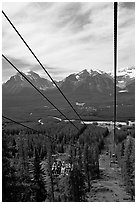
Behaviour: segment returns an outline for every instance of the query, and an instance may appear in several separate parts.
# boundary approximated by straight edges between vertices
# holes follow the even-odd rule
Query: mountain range
[[[93,120],[102,120],[113,119],[114,90],[114,79],[112,74],[104,72],[100,70],[89,70],[85,69],[80,72],[72,74],[60,81],[56,81],[56,83],[60,88],[76,110],[86,119]],[[37,120],[39,117],[43,118],[47,118],[52,115],[52,116],[61,117],[61,116],[55,108],[37,92],[31,86],[19,73],[13,76],[6,82],[2,86],[2,108],[3,114],[16,119],[22,119],[26,118],[28,120],[29,115],[31,112],[31,119],[33,116],[33,120]],[[129,120],[129,118],[134,120],[135,116],[135,79],[134,74],[135,68],[134,67],[130,68],[125,68],[119,71],[117,77],[117,92],[118,116],[119,120]],[[52,82],[46,79],[41,77],[36,73],[32,71],[25,73],[21,73],[26,77],[57,107],[61,110],[68,116],[72,119],[76,117],[76,116],[71,109],[68,104]],[[80,108],[79,104],[84,104],[84,109]]]
[[[14,76],[11,76],[11,77],[7,82],[3,84],[4,91],[6,91],[6,92],[14,94],[15,93],[19,93],[23,88],[27,87],[31,88],[32,86],[28,83],[26,79],[24,79],[22,75],[18,73]],[[34,84],[37,88],[41,90],[45,90],[53,87],[53,84],[48,80],[44,78],[42,78],[36,73],[32,71],[30,71],[26,73],[22,73],[26,78]]]
[[[67,92],[78,92],[76,93],[86,92],[91,93],[91,92],[112,94],[114,85],[113,84],[113,74],[104,72],[100,70],[93,70],[87,71],[85,68],[84,70],[80,72],[75,74],[75,73],[70,75],[61,81],[57,82],[56,80],[56,84],[60,87],[62,91]],[[129,68],[124,68],[119,70],[117,76],[117,90],[119,91],[125,89],[123,90],[129,91],[130,87],[134,88],[135,80],[135,70],[134,66]],[[31,88],[31,86],[18,72],[16,75],[12,76],[11,77],[8,81],[3,84],[3,93],[14,94],[20,93],[24,88]],[[28,71],[30,72],[22,73],[22,74],[26,76],[38,89],[45,91],[49,90],[56,89],[55,85],[49,80],[41,77],[36,73],[32,71]]]

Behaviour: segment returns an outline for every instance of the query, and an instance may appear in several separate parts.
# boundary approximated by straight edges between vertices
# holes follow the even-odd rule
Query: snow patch
[[[24,79],[21,74],[20,78],[23,82],[24,80]]]
[[[46,90],[48,88],[46,87],[41,87],[38,89],[42,90]]]
[[[128,92],[128,90],[120,90],[119,93],[124,93]]]
[[[14,76],[15,81],[17,81],[16,76]]]
[[[82,75],[85,71],[89,72],[86,70],[87,69],[83,70],[82,71],[78,73],[78,75]]]
[[[96,71],[100,74],[104,74],[104,72],[98,69]]]
[[[84,106],[85,104],[86,103],[82,103],[76,102],[76,105],[79,106]]]
[[[61,121],[63,120],[57,117],[51,117],[60,121]]]
[[[79,75],[76,75],[76,76],[77,81],[80,77]]]
[[[39,124],[43,125],[44,124],[41,120],[40,118],[38,121]]]
[[[97,74],[98,73],[93,73],[92,76],[96,76]]]
[[[118,82],[120,83],[124,83],[124,81],[122,80],[120,81]]]
[[[122,76],[126,78],[127,77],[134,78],[135,76],[135,67],[125,67],[127,68],[122,68],[118,70],[117,75],[118,76]],[[111,74],[109,75],[114,76],[114,73],[112,72],[110,73],[109,71],[108,74]]]
[[[28,75],[31,80],[36,80],[36,78],[30,74],[31,75]]]
[[[27,76],[31,75],[29,72],[25,72],[25,76],[26,74]]]

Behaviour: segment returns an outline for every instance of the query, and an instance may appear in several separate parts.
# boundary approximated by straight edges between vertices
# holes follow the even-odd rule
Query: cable
[[[2,116],[2,117],[10,121],[22,126],[35,132],[38,132],[39,134],[39,131],[35,130],[34,129],[22,124],[22,123],[16,121],[7,117],[3,115]]]
[[[40,131],[34,129],[22,124],[22,123],[16,121],[6,116],[2,115],[2,117],[10,121],[22,126],[33,131],[38,133],[39,135]],[[52,142],[55,142],[56,140],[47,135],[44,134],[47,138],[52,139]]]
[[[30,85],[31,83],[31,86],[45,98],[55,109],[56,107],[56,111],[57,109],[61,115],[62,114],[74,127],[78,130],[79,130],[75,124],[74,126],[74,124],[71,120],[67,118],[65,114],[63,113],[50,101],[38,88],[30,81],[28,79],[14,64],[4,55],[2,53],[2,57],[7,61],[9,61],[7,62],[15,68],[13,69],[17,69],[15,70],[21,74],[19,75],[22,75],[29,83]]]
[[[22,124],[22,123],[16,121],[6,116],[2,115],[3,118],[15,123],[22,126],[35,132],[40,133],[40,131],[34,129]],[[52,139],[52,142],[56,142],[56,140],[47,135],[43,134],[50,139]],[[79,148],[77,146],[73,144],[69,144],[69,145],[74,147],[77,148]]]
[[[50,75],[43,65],[32,50],[24,39],[16,28],[8,17],[2,9],[2,12],[5,17],[13,28],[18,35],[27,47],[31,53],[37,61],[42,68],[46,73],[51,80],[62,95],[71,107],[78,117],[79,117],[80,121],[82,121],[84,125],[86,125],[80,116],[74,108],[70,102],[61,90],[54,80]]]
[[[118,7],[118,3],[116,2],[114,2],[114,140],[113,142],[115,142],[116,129],[116,125],[117,109],[117,92],[116,94],[117,88],[116,86],[117,82],[117,17]],[[113,147],[115,152],[115,144],[113,143],[114,146]]]
[[[39,134],[39,131],[35,130],[34,129],[22,124],[23,123],[18,122],[3,115],[2,116],[3,118],[15,123],[22,126],[35,132],[38,132]],[[52,142],[55,141],[57,140],[55,140],[49,136],[44,134],[44,135],[50,139],[53,139]],[[76,145],[70,144],[72,146],[76,148],[79,148],[75,146]],[[51,140],[49,140],[49,144],[52,145]],[[52,176],[52,172],[51,170],[51,174]],[[57,153],[58,155],[58,152]]]
[[[10,121],[22,126],[33,131],[38,133],[39,135],[40,131],[34,129],[22,124],[22,123],[16,121],[6,116],[2,115],[2,117]],[[49,136],[44,134],[44,135],[50,139],[52,139],[53,141],[57,141],[55,140]]]

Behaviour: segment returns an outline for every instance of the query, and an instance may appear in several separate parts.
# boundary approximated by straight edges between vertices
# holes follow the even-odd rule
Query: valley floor
[[[111,164],[111,167],[110,164],[110,157],[109,153],[107,156],[106,152],[107,150],[111,151],[112,147],[112,133],[106,138],[105,143],[105,147],[100,156],[100,162],[99,160],[100,170],[100,179],[94,180],[92,181],[92,185],[91,190],[88,194],[88,202],[134,202],[132,201],[131,200],[131,196],[126,193],[124,184],[123,183],[122,179],[121,170],[117,164]]]

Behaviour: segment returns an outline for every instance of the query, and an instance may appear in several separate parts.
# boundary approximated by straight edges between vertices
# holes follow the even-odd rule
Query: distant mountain
[[[125,85],[129,85],[127,84],[130,83],[130,81],[133,82],[131,81],[135,79],[135,68],[133,65],[132,67],[128,67],[119,69],[117,73],[117,86],[123,89],[127,86]],[[107,73],[112,77],[113,77],[113,74],[111,73]]]
[[[126,87],[126,88],[128,91],[128,92],[136,94],[135,93],[135,79],[130,80],[127,84]]]
[[[15,93],[19,93],[22,89],[26,87],[31,88],[31,85],[25,80],[27,79],[24,79],[18,72],[16,75],[11,77],[7,82],[3,84],[3,91],[7,92],[8,93],[14,94]],[[54,87],[52,83],[48,80],[44,78],[42,78],[36,73],[32,71],[30,71],[26,73],[23,73],[29,80],[30,81],[39,89],[42,90],[46,90],[50,88],[53,88]]]
[[[57,84],[61,89],[64,93],[70,93],[76,95],[74,96],[86,95],[90,95],[92,96],[101,94],[103,95],[107,94],[108,95],[112,95],[113,93],[114,86],[113,81],[113,75],[109,73],[104,72],[100,70],[93,70],[87,71],[87,69],[85,69],[78,73],[71,74],[67,77],[61,81],[58,82],[56,81]],[[135,81],[134,83],[135,77],[135,67],[130,67],[132,68],[124,68],[119,70],[117,76],[117,91],[122,92],[124,92],[122,90],[135,92],[132,90],[135,89]],[[25,88],[32,88],[30,84],[18,73],[16,75],[11,77],[7,82],[3,84],[3,93],[9,93],[14,94],[19,93]],[[36,73],[32,71],[28,71],[30,72],[23,73],[37,88],[43,91],[47,91],[50,92],[50,90],[54,90],[51,94],[56,91],[56,88],[51,81],[41,77]],[[23,90],[27,92],[27,89]]]
[[[83,115],[86,114],[90,115],[90,110],[94,108],[97,110],[95,114],[101,118],[107,119],[109,114],[112,121],[113,115],[114,91],[114,81],[113,76],[100,70],[92,70],[88,71],[85,69],[78,73],[71,74],[67,77],[61,81],[56,82],[65,95],[69,100],[75,108],[82,112]],[[15,74],[17,75],[11,77],[7,82],[3,84],[2,89],[2,108],[3,114],[11,116],[20,118],[22,114],[22,118],[27,117],[27,115],[33,112],[33,118],[40,117],[40,116],[45,117],[48,115],[52,115],[60,117],[57,112],[48,101],[43,98],[37,91],[33,89],[30,85],[20,74]],[[119,117],[125,119],[129,118],[134,118],[135,96],[135,77],[128,77],[127,74],[121,71],[121,77],[128,79],[123,87],[121,85],[121,88],[117,86],[117,100],[120,108],[119,113]],[[49,80],[42,78],[36,73],[31,71],[24,74],[37,88],[41,90],[43,94],[61,110],[65,111],[73,117],[73,114],[69,108],[68,104],[60,93],[54,85]],[[79,109],[77,104],[86,104],[85,107],[86,108],[90,107],[90,109]],[[122,81],[122,78],[118,79]],[[84,112],[87,110],[89,112]]]
[[[135,76],[135,68],[133,65],[132,67],[128,67],[119,69],[118,72],[118,76],[125,76],[126,79],[126,77],[130,78],[134,78]]]
[[[109,93],[107,94],[112,94],[113,88],[113,80],[111,76],[106,73],[101,71],[97,71],[91,70],[88,72],[85,68],[84,70],[76,74],[72,74],[65,78],[60,85],[61,89],[65,92],[69,92],[79,94],[91,94],[91,92],[93,96],[93,93],[98,94],[96,93],[102,94]]]

